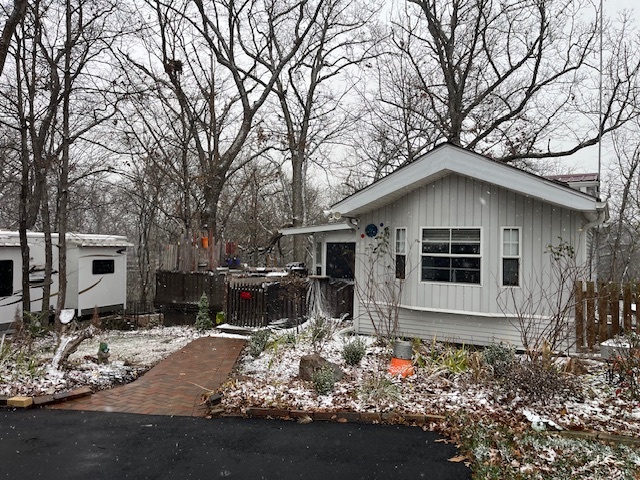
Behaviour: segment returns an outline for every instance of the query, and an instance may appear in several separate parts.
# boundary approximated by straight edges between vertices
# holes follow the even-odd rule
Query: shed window
[[[406,271],[406,256],[407,252],[406,239],[406,228],[397,228],[395,231],[395,277],[399,279],[405,279]]]
[[[481,230],[477,228],[423,228],[422,233],[422,264],[421,277],[422,281],[433,282],[471,284],[480,284],[481,280],[480,268],[481,264]]]
[[[13,260],[0,260],[0,297],[10,296],[13,295]]]
[[[94,275],[111,274],[115,273],[115,264],[114,260],[93,260],[92,267],[92,272]]]
[[[520,266],[520,229],[509,227],[502,229],[502,286],[510,287],[519,286]]]

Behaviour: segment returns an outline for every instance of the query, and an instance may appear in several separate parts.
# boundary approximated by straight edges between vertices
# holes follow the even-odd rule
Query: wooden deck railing
[[[638,312],[637,305],[640,298],[640,284],[634,283],[619,284],[615,283],[599,283],[584,281],[577,281],[575,285],[575,321],[576,347],[578,351],[594,351],[600,343],[621,333],[634,331],[639,332]]]

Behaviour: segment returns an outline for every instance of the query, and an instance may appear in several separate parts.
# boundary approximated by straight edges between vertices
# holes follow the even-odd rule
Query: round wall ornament
[[[365,229],[365,232],[368,237],[374,237],[377,235],[378,231],[378,227],[374,224],[368,224]]]

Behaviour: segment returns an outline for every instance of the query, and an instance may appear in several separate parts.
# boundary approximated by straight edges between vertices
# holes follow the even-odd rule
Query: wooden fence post
[[[620,316],[619,300],[620,294],[620,288],[619,284],[615,283],[611,283],[609,291],[609,301],[612,326],[611,331],[611,336],[617,336],[620,332],[620,324],[619,320]]]
[[[598,285],[598,327],[599,325],[598,334],[598,340],[600,343],[604,341],[608,338],[608,308],[609,296],[608,285],[601,281]]]
[[[584,318],[583,295],[583,281],[576,281],[574,286],[575,296],[575,316],[576,350],[579,352],[583,350],[584,344]]]
[[[587,299],[586,297],[587,305],[586,304],[587,312],[587,346],[590,350],[594,348],[595,342],[595,323],[596,319],[595,312],[595,287],[594,282],[587,282]]]

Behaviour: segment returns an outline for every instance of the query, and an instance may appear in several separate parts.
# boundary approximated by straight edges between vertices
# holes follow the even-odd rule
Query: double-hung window
[[[422,251],[421,280],[429,282],[472,284],[481,284],[481,230],[477,228],[422,228]]]
[[[406,236],[406,228],[396,228],[395,233],[395,277],[398,279],[405,279],[406,271],[406,257],[407,253]]]
[[[520,268],[520,228],[506,227],[502,229],[502,286],[509,287],[515,287],[519,286]]]

